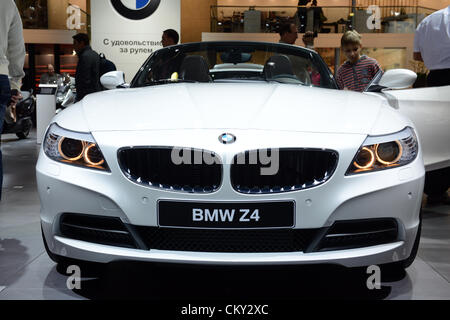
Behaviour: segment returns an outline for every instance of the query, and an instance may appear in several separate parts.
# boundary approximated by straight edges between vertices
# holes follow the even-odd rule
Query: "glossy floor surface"
[[[2,135],[2,146],[5,175],[4,180],[3,199],[0,203],[0,299],[87,299],[130,298],[158,300],[163,299],[203,300],[208,299],[270,299],[293,300],[307,298],[392,299],[450,299],[450,206],[424,207],[423,228],[419,254],[413,265],[402,275],[391,275],[381,274],[381,288],[369,290],[366,283],[368,276],[364,270],[351,270],[330,266],[250,268],[225,268],[189,266],[178,266],[113,263],[103,270],[90,270],[87,274],[82,270],[80,288],[69,289],[68,285],[73,284],[65,270],[58,269],[45,252],[41,237],[39,218],[40,205],[37,192],[34,168],[38,153],[34,131],[31,136],[28,140],[19,140],[13,135]],[[101,271],[103,276],[97,277]]]

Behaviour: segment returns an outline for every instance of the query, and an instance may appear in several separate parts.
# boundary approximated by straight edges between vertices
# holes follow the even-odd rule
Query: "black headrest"
[[[268,59],[264,67],[264,74],[267,80],[268,79],[273,78],[277,76],[284,75],[291,75],[291,76],[295,75],[294,73],[292,64],[289,58],[285,55],[274,55]]]
[[[181,65],[180,70],[180,79],[196,81],[201,82],[209,82],[211,79],[209,75],[209,69],[208,65],[206,61],[202,56],[198,55],[191,55],[185,57]]]

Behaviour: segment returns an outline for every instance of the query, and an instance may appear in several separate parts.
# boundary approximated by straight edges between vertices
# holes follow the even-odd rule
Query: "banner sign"
[[[173,29],[179,32],[180,28],[180,0],[96,0],[91,2],[91,20],[92,48],[99,53],[104,53],[107,59],[113,61],[116,65],[118,70],[124,71],[126,76],[126,81],[130,82],[138,70],[153,51],[162,48],[161,39],[163,31],[167,29]]]

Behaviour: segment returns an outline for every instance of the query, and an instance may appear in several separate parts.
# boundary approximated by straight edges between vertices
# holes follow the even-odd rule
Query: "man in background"
[[[310,83],[314,85],[320,85],[321,80],[320,75],[317,71],[307,64],[301,63],[297,60],[291,61],[293,65],[294,72],[299,80],[305,83]],[[279,30],[280,38],[279,43],[295,45],[296,41],[298,37],[296,24],[292,23],[287,23],[280,26]],[[314,50],[314,32],[308,31],[303,35],[302,40],[306,48]]]
[[[100,59],[100,77],[108,72],[117,71],[117,67],[116,66],[112,61],[107,59],[104,53],[100,53],[99,55]]]
[[[96,92],[101,91],[100,80],[100,58],[97,52],[93,51],[90,45],[89,35],[82,33],[73,36],[73,46],[79,58],[76,70],[75,82],[76,90],[76,101],[80,101],[87,95]]]
[[[23,69],[25,57],[25,48],[23,36],[22,23],[19,13],[14,1],[10,0],[4,1],[0,1],[0,133],[1,135],[6,107],[11,104],[16,104],[21,97],[20,91],[21,79],[25,76]],[[2,164],[2,154],[0,148],[0,201],[1,197],[3,175]],[[8,74],[12,80],[9,82]]]
[[[158,56],[161,57],[155,61],[152,72],[149,73],[149,81],[153,81],[170,80],[174,75],[177,80],[179,70],[182,63],[185,57],[185,54],[180,52],[168,51],[162,56]],[[161,43],[164,48],[178,44],[179,40],[179,36],[178,32],[172,29],[168,29],[163,31]]]
[[[446,86],[450,84],[450,5],[448,7],[433,13],[424,19],[416,29],[414,43],[414,60],[423,61],[425,65],[430,71],[427,77],[427,87]],[[435,170],[426,173],[424,192],[428,195],[427,201],[427,205],[450,204],[450,200],[447,191],[450,186],[450,168]]]
[[[427,83],[428,87],[450,85],[450,5],[448,7],[433,13],[424,19],[418,26],[415,33],[414,46],[414,60],[423,61],[425,65],[430,71],[430,72],[427,78]]]
[[[297,29],[295,24],[293,23],[287,23],[281,25],[278,31],[280,38],[279,43],[289,44],[294,45],[298,37]]]
[[[178,44],[179,40],[179,36],[178,32],[172,29],[168,29],[164,31],[162,37],[162,46],[165,47]]]
[[[296,41],[298,38],[297,28],[295,24],[293,23],[287,23],[281,25],[278,31],[280,38],[279,43],[289,44],[291,45],[295,45]],[[314,34],[312,31],[308,31],[303,35],[302,40],[305,46],[306,47],[310,49],[314,49]]]
[[[313,19],[314,17],[313,26],[313,31],[317,33],[321,31],[323,23],[328,19],[324,15],[322,7],[319,7],[317,3],[317,0],[313,0],[311,6],[310,10],[311,8],[313,11]]]
[[[307,14],[308,10],[306,7],[306,5],[312,0],[299,0],[298,3],[298,17],[300,26],[299,27],[298,32],[301,33],[305,33],[306,29],[307,19]]]
[[[54,66],[52,64],[48,64],[47,68],[47,72],[41,75],[40,82],[40,84],[57,84],[60,77],[60,75],[56,73],[55,72]]]

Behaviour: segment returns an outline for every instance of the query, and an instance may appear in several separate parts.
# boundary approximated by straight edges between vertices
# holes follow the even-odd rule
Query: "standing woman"
[[[3,128],[3,121],[5,112],[7,105],[16,103],[21,97],[20,90],[21,80],[25,75],[23,69],[25,54],[25,48],[23,36],[22,23],[18,10],[13,0],[2,0],[0,3],[0,135]],[[3,173],[1,148],[0,151],[0,201],[2,187]],[[12,79],[9,81],[8,75]]]

